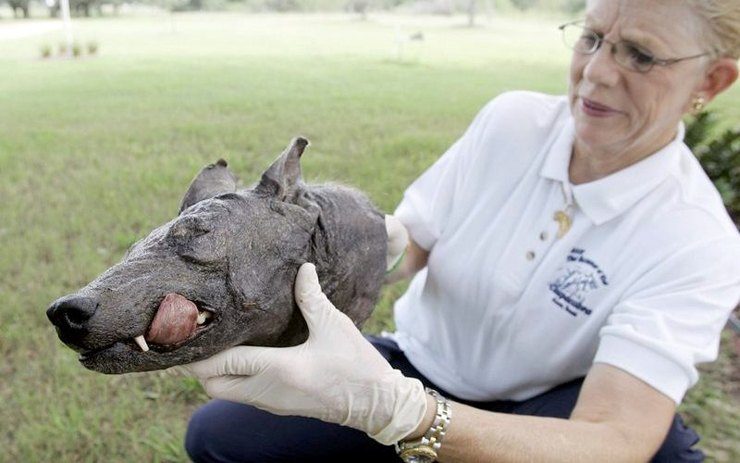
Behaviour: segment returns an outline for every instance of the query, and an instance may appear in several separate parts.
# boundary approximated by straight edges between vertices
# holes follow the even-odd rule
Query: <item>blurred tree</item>
[[[566,0],[563,4],[562,8],[566,13],[571,14],[576,14],[582,12],[585,8],[586,4],[586,0]]]
[[[297,0],[265,0],[264,4],[266,8],[272,11],[282,12],[295,11],[300,11],[303,9],[301,3]]]
[[[466,11],[468,18],[468,27],[472,27],[474,26],[476,11],[477,4],[476,0],[468,0],[467,3]]]
[[[97,4],[99,0],[70,0],[70,9],[80,15],[87,17],[91,17],[91,8]]]
[[[103,8],[105,5],[109,5],[112,7],[114,16],[118,16],[120,11],[120,7],[125,3],[125,0],[100,0],[96,2],[95,6],[99,15],[103,17]]]
[[[359,14],[362,20],[367,20],[367,14],[370,7],[370,0],[350,0],[345,7],[345,11],[353,13]]]
[[[102,16],[102,4],[112,4],[119,0],[69,0],[70,14],[80,16],[90,17],[93,8]],[[57,0],[53,6],[49,7],[49,12],[51,17],[58,17],[60,8],[59,1]]]
[[[8,0],[9,5],[13,11],[14,17],[18,18],[18,17],[22,16],[24,18],[29,18],[30,16],[29,6],[30,0]]]
[[[538,0],[510,0],[513,5],[513,6],[522,11],[524,11],[533,7],[538,3]]]

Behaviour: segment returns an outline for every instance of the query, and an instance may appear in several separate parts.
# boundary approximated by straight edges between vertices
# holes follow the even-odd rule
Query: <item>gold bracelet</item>
[[[434,421],[431,426],[420,439],[409,441],[401,441],[396,444],[396,451],[400,458],[406,463],[432,463],[437,459],[442,440],[444,438],[452,416],[452,412],[449,401],[435,390],[425,387],[425,391],[435,399],[437,407]]]

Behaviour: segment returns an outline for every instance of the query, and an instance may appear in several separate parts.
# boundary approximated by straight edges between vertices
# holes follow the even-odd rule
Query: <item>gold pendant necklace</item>
[[[573,207],[571,195],[566,190],[565,184],[561,182],[561,190],[564,196],[565,204],[562,210],[558,210],[554,213],[553,218],[558,224],[557,239],[564,237],[571,228],[572,224],[572,219],[569,213]]]

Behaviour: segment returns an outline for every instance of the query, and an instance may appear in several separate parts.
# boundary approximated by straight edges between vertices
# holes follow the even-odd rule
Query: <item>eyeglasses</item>
[[[563,40],[565,45],[579,53],[589,55],[596,53],[603,43],[611,44],[611,53],[617,63],[627,70],[643,73],[649,72],[655,65],[668,66],[681,61],[697,58],[711,54],[708,52],[680,58],[662,59],[657,58],[648,50],[643,47],[628,41],[611,42],[605,39],[596,32],[582,25],[582,21],[576,21],[560,25],[559,29],[563,32]]]

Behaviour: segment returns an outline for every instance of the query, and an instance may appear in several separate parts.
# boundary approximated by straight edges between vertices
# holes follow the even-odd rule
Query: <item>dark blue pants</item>
[[[215,399],[197,410],[191,419],[185,441],[186,451],[195,462],[275,462],[298,463],[346,461],[351,462],[400,462],[392,446],[383,446],[359,431],[309,418],[276,416],[250,406]],[[525,401],[471,402],[459,399],[432,384],[415,369],[395,343],[389,339],[370,337],[368,338],[394,368],[399,369],[405,376],[419,378],[426,386],[434,388],[450,399],[482,409],[505,413],[536,416],[568,418],[575,405],[583,378],[572,381]],[[676,415],[666,440],[652,461],[678,463],[703,461],[705,455],[692,447],[700,439],[695,432],[684,425],[679,415]]]

